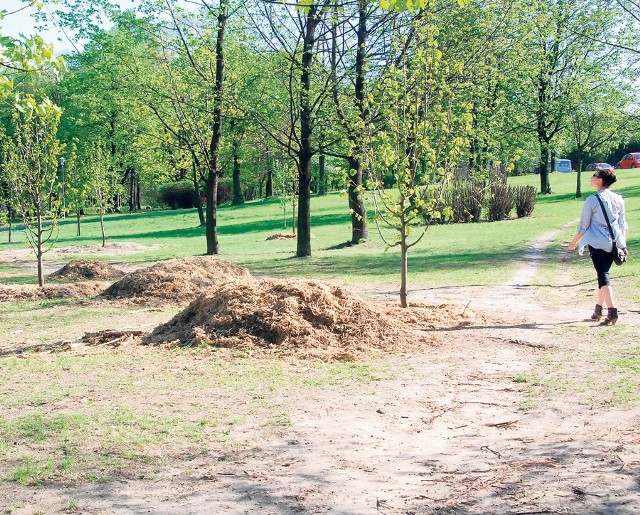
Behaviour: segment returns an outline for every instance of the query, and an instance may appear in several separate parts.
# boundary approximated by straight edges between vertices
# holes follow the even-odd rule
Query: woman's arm
[[[581,215],[580,222],[578,227],[578,231],[571,242],[569,244],[569,250],[575,250],[578,243],[591,224],[592,208],[590,202],[591,196],[585,201]]]
[[[584,234],[584,232],[578,232],[569,244],[569,249],[573,251],[574,250],[576,249],[578,243]]]

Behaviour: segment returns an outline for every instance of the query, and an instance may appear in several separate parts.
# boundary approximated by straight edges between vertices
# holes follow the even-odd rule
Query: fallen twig
[[[489,427],[510,427],[518,423],[520,421],[518,420],[514,420],[512,421],[508,421],[496,423],[483,424],[486,426]]]
[[[497,457],[502,458],[502,455],[498,452],[491,449],[487,446],[483,446],[479,449],[483,450],[485,449],[497,456]]]
[[[112,330],[105,330],[92,333],[86,333],[81,340],[83,342],[92,345],[117,345],[129,339],[142,336],[147,333],[143,331],[135,330],[126,330],[122,331]]]

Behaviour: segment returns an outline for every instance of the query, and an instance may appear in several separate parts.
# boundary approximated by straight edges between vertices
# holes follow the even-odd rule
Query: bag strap
[[[612,241],[615,245],[615,237],[609,219],[607,212],[603,203],[601,199],[598,194],[595,194],[595,196],[599,202],[601,206],[604,215],[612,240]]]

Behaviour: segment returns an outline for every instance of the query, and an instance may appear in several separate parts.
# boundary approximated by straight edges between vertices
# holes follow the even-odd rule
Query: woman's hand
[[[569,244],[568,246],[571,251],[575,250],[577,246],[578,243],[583,235],[583,233],[579,233],[575,235],[573,239]]]

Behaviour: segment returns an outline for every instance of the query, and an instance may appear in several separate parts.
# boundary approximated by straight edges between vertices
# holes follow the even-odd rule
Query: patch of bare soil
[[[159,301],[178,303],[184,303],[232,279],[243,278],[247,279],[252,278],[249,270],[214,256],[196,256],[165,261],[144,269],[137,270],[127,275],[115,283],[102,294],[103,299],[125,299],[138,302]]]
[[[123,277],[125,273],[109,264],[103,262],[92,260],[72,260],[59,270],[47,276],[49,280],[64,281],[69,282],[73,281],[96,280],[106,280]]]
[[[75,299],[93,297],[97,295],[106,289],[110,283],[102,281],[89,281],[70,284],[45,284],[42,288],[35,285],[0,285],[0,302],[11,302],[27,300],[58,299],[70,298]]]
[[[396,313],[390,314],[341,287],[310,280],[253,279],[232,281],[222,285],[211,294],[197,299],[165,325],[158,326],[146,339],[144,343],[188,345],[210,344],[215,346],[256,351],[310,358],[352,360],[363,354],[385,351],[414,351],[435,339],[414,331],[412,325],[425,314],[415,311],[410,325],[404,323]]]
[[[46,255],[48,260],[67,259],[71,255],[101,255],[106,256],[129,255],[142,252],[159,249],[163,245],[144,245],[133,242],[121,242],[115,243],[109,242],[104,247],[100,245],[78,246],[58,247],[54,247],[49,250]],[[35,260],[33,252],[30,248],[22,248],[0,251],[0,261],[9,262],[29,260]]]

